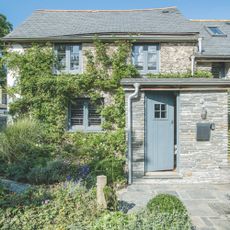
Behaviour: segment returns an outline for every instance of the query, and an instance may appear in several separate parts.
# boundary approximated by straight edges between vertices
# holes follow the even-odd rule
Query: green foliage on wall
[[[85,52],[87,63],[84,73],[75,75],[69,74],[61,74],[57,75],[53,74],[53,68],[56,64],[56,59],[51,44],[41,45],[35,44],[28,48],[22,53],[11,52],[4,59],[9,69],[14,72],[17,81],[14,87],[12,87],[7,91],[13,99],[15,97],[14,102],[10,104],[10,112],[15,120],[25,117],[31,117],[40,122],[46,138],[46,142],[51,144],[55,150],[52,158],[72,159],[75,164],[87,164],[90,168],[90,180],[87,184],[94,184],[95,177],[100,174],[107,175],[109,183],[124,183],[124,165],[125,161],[124,156],[126,147],[125,142],[125,116],[124,93],[119,81],[125,77],[133,77],[139,75],[134,66],[128,63],[128,59],[130,54],[131,44],[126,41],[120,41],[112,44],[115,49],[111,50],[111,45],[103,43],[96,39],[94,43],[95,49],[95,53],[91,50]],[[104,131],[96,133],[66,132],[68,128],[68,107],[70,102],[75,100],[78,97],[90,97],[92,101],[96,101],[99,97],[104,97],[108,99],[110,103],[105,103],[104,107],[98,109],[101,113],[103,117],[103,125]],[[33,176],[37,177],[39,171],[43,170],[49,166],[43,166],[41,169],[39,165],[32,170]],[[44,181],[43,178],[37,178],[38,181]],[[15,98],[19,93],[20,97]]]
[[[109,49],[108,44],[103,43],[95,39],[95,54],[91,51],[86,52],[87,61],[86,70],[83,74],[71,75],[66,74],[56,75],[53,74],[53,69],[56,59],[50,45],[42,46],[34,45],[30,48],[26,49],[24,53],[20,54],[14,52],[9,54],[5,59],[9,68],[18,72],[17,85],[8,91],[13,96],[20,93],[20,98],[10,105],[10,113],[15,117],[21,117],[29,114],[42,122],[47,133],[53,141],[59,141],[67,127],[67,112],[69,102],[77,97],[89,96],[94,101],[105,94],[110,97],[111,103],[102,108],[101,112],[104,118],[104,129],[109,130],[115,130],[118,128],[124,128],[124,94],[119,81],[124,77],[133,77],[139,75],[133,65],[128,64],[127,60],[130,54],[131,44],[126,41],[120,41],[115,44],[115,50],[109,55]]]
[[[147,74],[147,77],[150,78],[212,78],[213,76],[211,72],[206,71],[202,71],[198,70],[199,71],[195,71],[193,75],[192,75],[190,71],[188,71],[185,73],[167,73],[151,74]]]

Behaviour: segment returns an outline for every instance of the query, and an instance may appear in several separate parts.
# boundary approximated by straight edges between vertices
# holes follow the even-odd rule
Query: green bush
[[[45,139],[41,125],[37,122],[30,119],[25,118],[15,122],[6,127],[0,135],[0,158],[3,165],[4,171],[1,171],[1,174],[3,174],[7,177],[12,179],[21,181],[25,181],[27,177],[27,173],[36,165],[44,165],[49,158],[51,154],[54,150],[52,146],[46,144]]]
[[[181,230],[179,229],[187,230],[191,230],[192,228],[191,222],[189,217],[187,213],[183,213],[179,212],[178,213],[176,209],[173,213],[167,212],[159,213],[155,212],[151,212],[148,210],[144,209],[144,210],[140,212],[135,215],[135,219],[134,221],[130,221],[126,229],[129,230],[133,229],[144,230],[151,230],[155,229],[160,230],[164,230],[168,229],[173,230]]]
[[[95,185],[95,177],[98,175],[103,174],[107,176],[109,184],[116,183],[125,183],[126,180],[124,170],[125,159],[124,156],[126,147],[125,140],[125,135],[124,130],[120,129],[112,132],[94,133],[76,133],[66,134],[65,138],[62,144],[62,155],[70,159],[74,160],[78,159],[79,162],[85,163],[89,165],[91,169],[90,177],[88,179],[89,183],[87,184]]]
[[[96,222],[92,224],[92,230],[109,230],[107,229],[114,230],[133,230],[136,228],[131,228],[131,226],[135,223],[135,219],[136,219],[134,215],[127,215],[122,212],[105,212]]]
[[[35,121],[30,119],[25,118],[20,120],[16,122],[7,126],[0,135],[0,155],[4,158],[10,163],[16,162],[21,160],[22,159],[30,157],[34,157],[33,155],[35,150],[37,156],[37,150],[41,148],[41,145],[44,137],[42,135],[42,129],[40,124]]]
[[[152,209],[146,208],[136,213],[130,214],[126,214],[122,212],[101,211],[97,209],[95,189],[88,190],[81,185],[73,182],[67,182],[50,187],[34,187],[21,194],[5,193],[0,202],[0,229],[20,229],[24,230],[31,229],[68,229],[91,230],[105,230],[109,229],[114,230],[154,230],[152,229],[163,230],[168,229],[177,230],[181,229],[186,230],[192,229],[192,225],[186,210],[182,211],[181,206],[176,204],[173,209],[158,211],[158,209]],[[155,199],[164,205],[165,199],[159,200],[159,196]],[[177,202],[174,198],[173,202]]]
[[[62,160],[52,160],[54,161],[49,161],[46,166],[42,167],[43,166],[38,166],[34,168],[31,169],[27,176],[29,183],[34,184],[51,184],[64,181],[69,177],[77,177],[77,172],[78,167],[66,161]]]
[[[191,222],[188,215],[184,213],[177,212],[171,213],[153,213],[146,209],[141,211],[133,214],[125,214],[121,212],[107,212],[103,214],[100,218],[98,218],[96,222],[91,225],[93,225],[92,230],[106,230],[108,229],[115,230],[169,230],[167,229],[174,230],[191,230],[192,228]]]
[[[105,198],[107,203],[107,209],[111,211],[117,211],[118,207],[118,199],[116,194],[116,190],[112,187],[108,186],[107,185],[104,189]]]
[[[95,221],[99,214],[97,209],[96,200],[96,194],[94,190],[87,190],[83,187],[72,182],[57,185],[48,189],[43,188],[31,190],[24,194],[18,195],[14,194],[8,197],[5,197],[3,201],[0,202],[0,229],[24,230],[33,229],[74,229],[85,230],[90,229],[90,225]]]
[[[147,207],[151,212],[162,213],[166,212],[168,213],[172,213],[175,211],[179,212],[180,213],[185,213],[187,212],[185,207],[181,201],[175,196],[167,194],[159,194],[148,202]]]
[[[125,183],[126,179],[124,174],[124,170],[125,160],[124,158],[113,157],[111,156],[109,157],[108,157],[99,161],[94,161],[90,163],[92,169],[93,167],[93,171],[92,174],[96,175],[94,176],[101,175],[106,175],[107,177],[108,184],[119,183],[119,184],[124,183]]]
[[[213,77],[211,72],[205,71],[199,71],[201,70],[194,72],[194,75],[191,74],[191,71],[189,71],[185,73],[179,73],[181,72],[175,73],[163,73],[151,74],[153,73],[147,74],[148,79],[149,78],[211,78]]]

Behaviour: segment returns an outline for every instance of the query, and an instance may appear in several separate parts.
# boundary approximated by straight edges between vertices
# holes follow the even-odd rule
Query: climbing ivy
[[[22,53],[10,52],[3,59],[11,71],[15,71],[17,78],[17,84],[7,91],[13,97],[18,94],[22,96],[10,104],[10,113],[16,118],[29,115],[41,121],[50,139],[58,142],[65,132],[67,127],[67,113],[69,103],[77,97],[88,96],[92,101],[96,101],[100,97],[106,95],[110,102],[102,108],[98,108],[103,117],[103,129],[110,130],[124,129],[125,125],[125,116],[124,93],[120,84],[121,78],[135,77],[139,75],[137,69],[131,64],[130,60],[131,49],[132,45],[130,41],[116,41],[113,43],[103,43],[96,37],[94,41],[95,52],[91,50],[87,50],[84,54],[87,60],[86,67],[83,74],[63,74],[55,75],[53,69],[57,61],[51,44],[40,45],[34,44]],[[151,74],[147,75],[154,78],[161,77],[191,77],[191,74],[161,74],[155,75]],[[195,77],[209,77],[212,75],[201,73],[196,73]]]
[[[98,108],[101,112],[104,122],[103,126],[105,130],[115,130],[119,128],[124,129],[124,123],[125,109],[124,102],[124,93],[120,85],[120,80],[125,77],[133,77],[139,75],[134,66],[127,61],[130,55],[131,43],[124,41],[115,42],[113,51],[110,50],[111,45],[107,44],[95,39],[94,43],[95,47],[95,52],[89,50],[85,53],[87,60],[86,71],[82,74],[71,75],[67,74],[53,75],[53,66],[55,66],[56,58],[50,44],[42,45],[35,44],[30,48],[26,49],[24,53],[19,54],[15,52],[9,53],[5,58],[8,68],[17,73],[17,84],[9,90],[9,94],[13,97],[18,94],[22,95],[10,105],[10,113],[15,118],[29,115],[41,121],[49,137],[53,141],[59,141],[67,127],[67,112],[69,102],[77,97],[88,96],[94,101],[105,94],[110,98],[111,103],[102,108]]]

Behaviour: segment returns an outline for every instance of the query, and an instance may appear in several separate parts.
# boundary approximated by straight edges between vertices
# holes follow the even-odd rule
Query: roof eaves
[[[147,11],[162,10],[171,9],[175,9],[178,7],[174,6],[168,6],[170,7],[154,8],[138,9],[133,9],[117,10],[95,10],[97,9],[93,10],[57,10],[43,9],[39,9],[34,12],[90,12],[94,13],[99,12],[132,12]]]
[[[166,78],[151,79],[143,78],[125,78],[121,80],[121,85],[126,86],[132,86],[135,84],[133,83],[138,83],[142,86],[189,86],[212,86],[225,87],[229,88],[230,86],[230,80],[226,79],[216,79],[198,78],[200,79],[194,78],[170,78],[172,79]]]

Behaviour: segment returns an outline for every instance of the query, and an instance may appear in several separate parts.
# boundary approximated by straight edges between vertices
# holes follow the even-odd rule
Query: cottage
[[[230,71],[230,21],[218,20],[188,20],[174,7],[153,9],[135,10],[88,10],[84,11],[46,10],[35,11],[25,22],[4,38],[5,43],[14,51],[22,52],[33,42],[51,42],[57,55],[61,68],[54,70],[56,74],[63,72],[72,74],[84,72],[86,65],[85,54],[87,50],[94,50],[93,39],[96,34],[100,40],[111,43],[111,52],[115,48],[113,42],[117,40],[129,40],[133,42],[131,60],[138,70],[141,77],[133,79],[123,79],[121,83],[124,87],[126,95],[127,126],[128,136],[127,142],[128,146],[127,162],[128,162],[129,183],[149,179],[153,182],[162,183],[172,180],[177,183],[192,182],[229,182],[228,159],[228,94]],[[69,129],[73,131],[100,131],[102,119],[93,106],[88,98],[79,98],[74,105],[70,106]],[[208,71],[214,76],[210,79],[195,78],[200,71]],[[8,85],[12,86],[16,80],[13,72],[9,71],[7,77]],[[106,96],[97,103],[110,103]],[[160,74],[169,78],[159,78],[153,77]],[[194,76],[194,78],[182,78],[188,75]],[[71,109],[78,112],[72,114]]]

